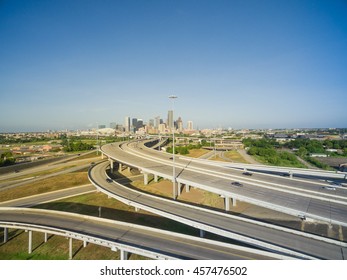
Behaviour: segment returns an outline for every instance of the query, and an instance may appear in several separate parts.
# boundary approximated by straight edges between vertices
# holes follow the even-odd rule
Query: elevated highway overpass
[[[208,161],[200,161],[183,157],[176,157],[176,184],[173,188],[173,198],[177,198],[184,186],[187,192],[192,186],[218,194],[225,198],[226,211],[239,200],[302,218],[322,221],[347,227],[347,189],[342,187],[336,187],[332,190],[327,187],[327,183],[320,183],[271,175],[254,173],[252,177],[244,176],[242,171]],[[101,148],[102,153],[109,158],[112,168],[114,160],[119,163],[121,168],[124,164],[141,170],[144,175],[144,182],[148,184],[148,175],[153,174],[156,181],[159,176],[173,181],[172,170],[173,166],[172,155],[147,148],[142,142],[132,142],[130,143],[116,143],[106,145]],[[240,182],[242,187],[233,186],[231,182]]]
[[[333,240],[289,229],[252,220],[234,216],[223,213],[189,205],[172,200],[160,198],[131,189],[113,181],[107,176],[106,170],[108,162],[97,165],[90,169],[89,176],[92,183],[101,191],[109,196],[136,208],[141,209],[163,216],[199,229],[202,231],[207,231],[247,243],[257,247],[286,255],[307,259],[343,259],[347,252],[347,244],[343,242]]]
[[[4,227],[3,234],[4,243],[8,241],[9,235],[8,228],[22,229],[28,231],[28,252],[32,254],[33,248],[33,232],[39,232],[44,233],[44,239],[47,243],[48,234],[60,235],[69,239],[69,259],[73,258],[73,240],[78,240],[83,241],[85,247],[88,242],[109,248],[114,251],[119,251],[121,259],[126,259],[129,252],[154,259],[245,259],[288,259],[291,257],[284,257],[280,255],[255,249],[238,246],[171,232],[161,230],[127,223],[83,215],[64,212],[38,209],[6,207],[0,207],[0,227]]]

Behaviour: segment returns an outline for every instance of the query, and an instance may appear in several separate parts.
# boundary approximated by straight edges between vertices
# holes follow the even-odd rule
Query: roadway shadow
[[[149,227],[172,231],[180,233],[193,235],[198,237],[199,233],[198,230],[180,223],[171,220],[166,218],[150,214],[143,213],[143,211],[137,212],[130,212],[125,210],[121,210],[113,208],[101,206],[101,217],[104,218],[123,222],[132,223]],[[41,204],[34,207],[34,208],[47,209],[74,213],[92,216],[95,217],[99,217],[99,205],[89,205],[80,203],[60,202],[51,202],[49,203]]]
[[[20,229],[13,229],[9,228],[8,235],[8,237],[7,242],[8,242],[21,235],[24,234],[24,230]],[[0,247],[4,246],[6,243],[3,242],[4,238],[4,230],[2,227],[0,230],[1,233],[0,238]]]
[[[288,219],[281,219],[262,217],[264,218],[256,217],[240,212],[233,211],[231,208],[228,212],[223,209],[192,202],[183,201],[178,197],[176,201],[189,205],[207,209],[222,213],[226,213],[233,216],[237,216],[262,222],[275,225],[281,226],[286,228],[295,230],[302,231],[302,224],[300,220],[296,221],[295,218],[287,220]],[[122,180],[122,184],[128,188],[138,191],[142,193],[172,201],[173,199],[159,194],[155,194],[151,192],[140,189],[132,185],[132,181],[117,170],[112,172],[110,169],[107,169],[108,176],[115,180]],[[309,232],[316,235],[322,236],[326,236],[326,234],[319,233],[306,227],[304,232]],[[141,175],[136,169],[132,169],[132,175]],[[148,186],[154,182],[154,178],[150,178]],[[184,192],[185,187],[183,184],[181,187],[180,193]],[[272,212],[271,216],[277,215]],[[148,225],[146,221],[143,225]],[[215,239],[216,235],[212,238]],[[183,231],[182,233],[187,233]],[[281,215],[281,213],[278,214]]]
[[[159,198],[170,200],[172,201],[173,199],[167,196],[162,195],[153,193],[152,192],[137,188],[136,186],[132,185],[133,181],[126,177],[121,173],[116,170],[112,171],[108,168],[106,170],[108,176],[117,182],[121,180],[121,184],[130,189]],[[203,205],[198,203],[183,201],[178,197],[176,201],[189,205],[216,211],[218,212],[225,213],[226,211],[220,208],[216,208],[211,206]],[[133,176],[140,175],[142,174],[133,168],[131,172]],[[154,183],[154,177],[149,179],[147,187],[148,186],[150,187],[151,183]],[[231,211],[227,211],[229,213],[233,215],[239,215],[239,213]],[[182,185],[180,191],[181,194],[184,190],[186,186]],[[159,181],[163,179],[161,178],[160,177]]]

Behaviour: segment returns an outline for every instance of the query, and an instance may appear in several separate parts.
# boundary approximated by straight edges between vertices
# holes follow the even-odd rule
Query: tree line
[[[12,154],[11,152],[7,151],[3,152],[0,156],[0,167],[5,166],[11,165],[15,164],[15,159]]]

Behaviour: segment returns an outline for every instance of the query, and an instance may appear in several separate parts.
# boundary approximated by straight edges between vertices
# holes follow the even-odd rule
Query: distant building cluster
[[[188,121],[185,126],[181,117],[174,121],[174,115],[171,109],[168,113],[166,120],[165,120],[159,116],[157,116],[147,122],[140,118],[130,117],[128,116],[124,118],[124,124],[119,124],[115,122],[110,123],[110,128],[106,128],[106,125],[98,125],[98,133],[102,133],[100,134],[111,132],[109,133],[115,132],[117,135],[122,134],[137,134],[141,135],[146,134],[168,134],[174,131],[178,133],[192,134],[197,131],[194,128],[193,121]],[[109,130],[112,129],[112,131]]]

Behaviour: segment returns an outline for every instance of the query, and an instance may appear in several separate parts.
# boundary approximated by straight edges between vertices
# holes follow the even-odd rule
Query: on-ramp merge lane
[[[248,240],[248,242],[254,244],[258,242],[263,244],[263,248],[268,244],[269,246],[285,248],[295,254],[295,252],[316,258],[331,259],[343,259],[343,254],[347,254],[347,244],[340,242],[333,243],[325,241],[325,239],[308,234],[302,235],[293,231],[284,229],[280,227],[270,227],[265,224],[233,216],[196,207],[189,206],[185,204],[144,194],[130,189],[117,183],[108,183],[105,171],[108,162],[99,164],[90,169],[89,176],[92,183],[99,189],[110,196],[129,204],[137,205],[141,208],[175,220],[185,219],[187,225],[200,224],[209,227],[211,232],[217,233],[222,231],[224,236],[230,237],[241,236]]]

